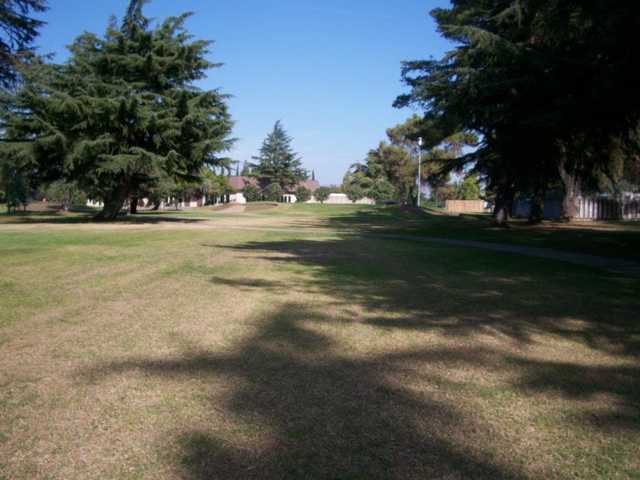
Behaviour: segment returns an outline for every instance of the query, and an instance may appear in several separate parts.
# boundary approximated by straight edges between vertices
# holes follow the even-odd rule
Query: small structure
[[[227,180],[231,188],[235,193],[230,196],[229,203],[247,203],[247,201],[243,194],[244,191],[247,186],[251,185],[262,190],[268,186],[266,181],[261,181],[258,177],[246,176],[229,176]],[[284,191],[281,200],[284,203],[296,203],[297,201],[296,190],[301,187],[306,188],[313,193],[321,186],[318,181],[312,179],[298,182],[295,186],[287,187]]]
[[[229,195],[229,203],[242,204],[246,204],[247,200],[243,193],[239,192],[241,193],[236,193]]]
[[[447,200],[445,206],[446,211],[449,213],[465,214],[472,213],[483,213],[487,211],[487,203],[483,200]]]
[[[576,197],[577,214],[575,220],[640,220],[640,194],[632,193],[624,193],[620,197],[604,194]],[[549,195],[544,201],[543,219],[555,220],[560,218],[562,213],[562,198]],[[514,217],[526,218],[531,214],[532,202],[527,198],[519,198],[514,202],[512,213]]]
[[[331,193],[325,202],[322,203],[327,204],[331,204],[338,205],[340,204],[345,205],[349,204],[370,205],[375,205],[375,200],[367,197],[361,199],[355,202],[349,199],[347,195],[343,193]],[[309,203],[320,203],[313,196]]]

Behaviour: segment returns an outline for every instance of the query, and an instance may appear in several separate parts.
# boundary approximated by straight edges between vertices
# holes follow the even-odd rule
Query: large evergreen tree
[[[20,64],[33,58],[34,54],[32,44],[38,34],[38,29],[45,23],[31,16],[31,12],[43,12],[48,4],[43,0],[1,0],[0,5],[0,88],[9,88],[15,86],[18,77],[17,68]]]
[[[85,32],[70,46],[71,56],[65,65],[40,65],[26,70],[24,87],[9,101],[4,120],[6,141],[0,152],[0,158],[19,157],[32,175],[50,178],[60,177],[77,183],[90,196],[104,201],[104,208],[98,218],[111,219],[117,216],[127,198],[134,197],[163,179],[169,178],[179,182],[197,181],[204,165],[215,167],[224,161],[217,154],[229,148],[232,123],[226,105],[226,97],[217,91],[204,91],[194,87],[193,82],[204,77],[207,70],[217,66],[206,59],[210,41],[193,41],[183,26],[189,14],[168,18],[155,27],[141,14],[144,1],[132,0],[121,27],[112,19],[104,37]]]
[[[266,184],[276,183],[285,189],[295,186],[301,180],[306,180],[308,176],[307,172],[302,167],[301,161],[299,157],[293,150],[291,143],[292,139],[287,134],[280,121],[276,121],[273,129],[264,141],[258,156],[252,158],[256,161],[253,171]]]
[[[451,163],[452,168],[459,168],[462,162],[474,163],[496,197],[496,219],[506,220],[515,193],[522,192],[538,195],[560,181],[566,193],[565,215],[570,218],[575,211],[572,198],[579,190],[603,177],[614,178],[616,170],[622,171],[620,157],[627,157],[639,148],[637,138],[640,96],[633,86],[638,84],[638,52],[627,46],[633,43],[637,31],[640,6],[637,2],[614,2],[571,0],[453,0],[451,8],[433,10],[433,15],[443,36],[455,43],[456,47],[439,60],[405,62],[404,77],[411,89],[410,94],[399,97],[396,106],[414,104],[425,108],[427,120],[422,135],[434,144],[455,131],[468,130],[480,134],[482,142],[478,150]]]

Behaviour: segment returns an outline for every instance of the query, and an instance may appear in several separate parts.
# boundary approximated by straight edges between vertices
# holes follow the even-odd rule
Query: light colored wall
[[[332,193],[329,197],[324,203],[327,204],[354,204],[348,197],[346,194],[338,193]],[[355,204],[363,205],[375,205],[375,200],[368,198],[363,198],[363,199],[356,201]]]
[[[234,194],[230,194],[230,203],[242,204],[246,204],[247,202],[246,198],[244,197],[243,193],[238,193]]]
[[[486,209],[486,202],[483,200],[446,200],[446,211],[450,213],[484,213]]]

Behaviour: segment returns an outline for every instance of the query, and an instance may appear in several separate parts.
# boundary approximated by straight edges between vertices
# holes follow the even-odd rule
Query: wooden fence
[[[463,214],[468,213],[482,213],[486,211],[486,202],[483,200],[447,200],[445,207],[447,212],[452,213],[459,213]]]

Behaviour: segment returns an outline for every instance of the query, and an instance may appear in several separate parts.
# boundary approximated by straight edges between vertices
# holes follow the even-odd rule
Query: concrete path
[[[378,239],[384,238],[414,241],[428,243],[435,243],[454,246],[466,247],[499,252],[516,254],[533,257],[555,260],[585,266],[600,268],[613,272],[636,277],[640,277],[640,262],[612,257],[605,257],[546,248],[469,240],[461,240],[438,237],[430,237],[388,234],[365,235],[365,236]]]
[[[532,257],[554,260],[573,264],[603,269],[612,272],[640,278],[640,262],[632,260],[578,253],[547,248],[470,240],[463,240],[440,237],[390,234],[354,233],[353,234],[328,230],[301,229],[251,226],[238,226],[224,225],[224,228],[233,229],[267,231],[294,234],[301,234],[315,236],[354,236],[382,240],[400,240],[480,249],[489,251],[522,255]]]

